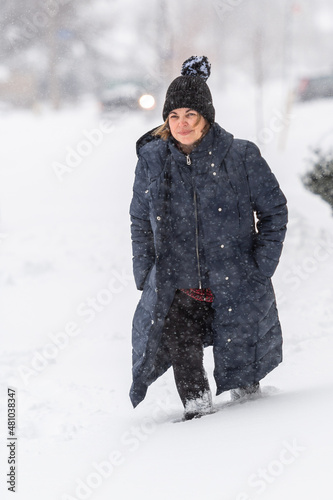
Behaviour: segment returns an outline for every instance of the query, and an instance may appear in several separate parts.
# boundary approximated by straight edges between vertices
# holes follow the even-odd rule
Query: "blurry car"
[[[326,98],[333,98],[333,73],[326,75],[317,77],[307,78],[303,78],[299,83],[297,92],[297,96],[300,101],[306,101],[315,99]]]
[[[139,110],[146,111],[152,111],[156,106],[156,96],[151,92],[141,83],[137,81],[131,81],[127,80],[125,81],[117,81],[110,83],[109,87],[102,92],[100,98],[101,108],[103,113],[114,112],[124,110],[130,110],[135,111]]]

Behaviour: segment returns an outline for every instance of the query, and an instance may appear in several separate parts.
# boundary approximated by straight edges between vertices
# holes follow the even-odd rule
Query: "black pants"
[[[202,302],[194,299],[178,289],[166,318],[163,335],[165,344],[169,352],[174,372],[176,386],[184,407],[188,400],[199,398],[203,392],[209,390],[209,386],[203,364],[204,339],[210,331],[213,312],[211,303]]]

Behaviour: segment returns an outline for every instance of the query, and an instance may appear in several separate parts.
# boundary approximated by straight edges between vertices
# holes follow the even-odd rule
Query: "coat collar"
[[[193,150],[189,155],[192,161],[199,160],[207,156],[207,154],[218,158],[219,164],[223,160],[229,149],[233,141],[233,135],[226,131],[216,123],[214,123],[208,132],[199,144]],[[186,155],[179,150],[172,137],[168,141],[168,145],[173,156],[177,162],[186,163]]]
[[[194,150],[190,153],[190,157],[194,159],[199,159],[207,155],[211,151],[212,155],[218,156],[220,162],[222,161],[230,148],[234,138],[232,134],[223,129],[219,124],[214,123],[206,135]],[[179,150],[172,137],[165,141],[156,136],[152,135],[152,132],[157,129],[155,128],[144,134],[136,143],[136,149],[138,156],[140,153],[142,148],[149,143],[155,142],[154,143],[158,144],[158,141],[165,145],[167,144],[172,154],[178,162],[186,163],[186,155]]]
[[[136,145],[136,152],[139,157],[140,150],[147,144],[154,141],[157,141],[162,140],[158,137],[153,135],[152,134],[157,127],[154,127],[153,129],[147,132],[137,140]]]

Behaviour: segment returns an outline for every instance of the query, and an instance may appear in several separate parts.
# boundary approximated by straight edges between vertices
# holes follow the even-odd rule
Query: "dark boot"
[[[187,401],[185,405],[184,420],[191,420],[194,418],[199,418],[205,415],[213,413],[213,408],[211,391],[207,390],[198,398]]]
[[[231,395],[231,399],[232,401],[236,401],[242,398],[260,395],[261,391],[259,382],[245,387],[233,389],[230,391]]]

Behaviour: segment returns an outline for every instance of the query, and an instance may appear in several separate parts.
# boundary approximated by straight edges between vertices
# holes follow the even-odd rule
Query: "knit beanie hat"
[[[215,117],[215,110],[213,106],[211,93],[206,81],[210,75],[211,64],[206,56],[192,56],[183,63],[180,76],[173,80],[167,91],[163,111],[163,120],[165,121],[172,110],[179,108],[190,108],[200,113],[210,124],[214,123]]]

